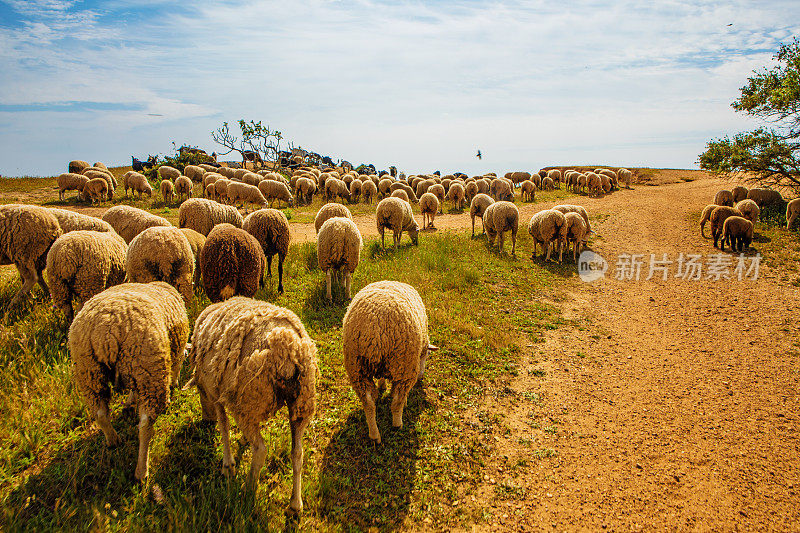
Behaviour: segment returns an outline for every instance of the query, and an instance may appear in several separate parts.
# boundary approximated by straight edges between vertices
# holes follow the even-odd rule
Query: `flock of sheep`
[[[700,220],[701,236],[706,237],[704,232],[705,224],[710,222],[714,246],[724,251],[726,243],[733,252],[742,252],[751,245],[754,234],[754,227],[763,208],[773,205],[781,206],[785,201],[779,192],[774,190],[759,188],[748,189],[742,186],[737,186],[730,190],[721,190],[716,193],[712,204],[707,205],[702,212]],[[792,223],[800,214],[800,197],[788,202],[786,209],[787,231],[791,228]]]

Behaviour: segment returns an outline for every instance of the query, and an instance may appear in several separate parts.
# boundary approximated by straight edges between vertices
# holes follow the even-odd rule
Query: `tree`
[[[746,180],[766,186],[787,186],[800,193],[800,42],[795,38],[791,43],[781,45],[773,60],[779,64],[772,68],[753,72],[746,85],[740,89],[740,97],[731,104],[735,111],[744,113],[770,123],[772,127],[761,127],[751,132],[745,132],[709,141],[705,152],[698,157],[701,169],[730,175],[746,173]]]
[[[221,155],[225,155],[234,151],[239,153],[243,162],[243,168],[247,161],[252,161],[254,165],[269,162],[274,163],[278,161],[283,137],[280,131],[272,130],[267,126],[262,125],[261,121],[246,121],[240,118],[238,125],[241,133],[239,138],[231,133],[228,123],[224,122],[222,126],[210,134],[213,140],[229,150]]]

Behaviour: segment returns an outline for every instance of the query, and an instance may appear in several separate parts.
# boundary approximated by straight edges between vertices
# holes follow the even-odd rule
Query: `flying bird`
[[[476,157],[480,160],[482,160],[482,154],[480,150],[480,148],[477,152]]]

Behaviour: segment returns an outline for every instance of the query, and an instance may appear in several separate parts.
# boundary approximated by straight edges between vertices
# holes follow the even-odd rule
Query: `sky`
[[[730,105],[752,71],[769,65],[778,46],[800,34],[800,11],[795,0],[728,1],[680,0],[644,2],[599,0],[533,1],[219,0],[188,2],[149,0],[0,0],[0,175],[58,175],[72,159],[129,165],[131,155],[172,154],[174,142],[220,151],[209,134],[226,121],[261,120],[296,145],[335,158],[387,168],[391,164],[408,173],[534,170],[547,165],[592,164],[681,168],[694,168],[707,140],[756,127],[754,120],[734,113]]]

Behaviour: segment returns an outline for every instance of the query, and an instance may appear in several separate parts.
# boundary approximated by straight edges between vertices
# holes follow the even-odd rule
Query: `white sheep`
[[[79,199],[84,186],[89,182],[89,178],[83,175],[75,173],[62,173],[57,178],[57,183],[59,191],[59,198],[62,202],[64,199],[64,193],[68,190],[77,190]]]
[[[278,200],[278,207],[280,207],[280,202],[285,201],[290,208],[293,205],[294,199],[289,190],[289,187],[281,181],[269,180],[270,179],[261,181],[258,185],[258,189],[263,195],[271,208],[273,200]]]
[[[181,175],[174,181],[175,187],[175,192],[178,198],[179,202],[183,200],[181,199],[185,196],[187,200],[192,197],[193,183],[187,176]]]
[[[434,228],[434,219],[439,210],[439,202],[437,197],[428,191],[421,196],[419,203],[420,209],[423,219],[423,228]]]
[[[162,226],[167,227],[172,227],[171,223],[163,218],[137,208],[125,205],[116,205],[104,213],[102,220],[110,224],[119,235],[129,244],[141,232],[150,227]]]
[[[385,378],[392,382],[391,397],[392,426],[398,428],[402,427],[402,416],[409,392],[414,385],[423,378],[428,352],[439,349],[429,343],[426,308],[419,294],[412,286],[396,281],[378,281],[368,285],[358,292],[350,304],[344,317],[342,329],[342,342],[345,367],[351,384],[362,403],[367,422],[370,439],[380,444],[381,438],[376,421],[376,404],[380,396],[374,382],[377,377],[382,384]]]
[[[351,286],[352,274],[358,265],[363,241],[360,232],[352,219],[344,217],[334,217],[327,220],[322,225],[317,236],[317,249],[318,267],[326,274],[326,294],[328,301],[332,301],[332,273],[337,271],[340,283],[343,274],[347,300],[351,299]]]
[[[247,480],[250,489],[255,491],[267,454],[267,448],[261,433],[261,424],[273,417],[283,405],[287,406],[292,442],[293,485],[289,508],[296,513],[302,512],[301,482],[303,462],[303,435],[315,411],[317,364],[317,348],[298,317],[287,309],[265,302],[242,297],[236,297],[207,307],[196,320],[189,355],[189,363],[194,372],[193,382],[199,393],[203,419],[217,421],[223,445],[223,473],[229,477],[233,474],[235,463],[230,446],[228,411],[232,414],[237,425],[252,447],[252,461]]]
[[[621,168],[617,170],[618,181],[625,181],[625,187],[630,190],[630,186],[632,178],[632,172],[625,168]]]
[[[200,166],[192,165],[187,165],[184,169],[183,174],[190,179],[193,183],[202,183],[206,170]]]
[[[49,210],[57,219],[63,233],[65,234],[72,231],[83,230],[102,232],[114,231],[110,224],[97,217],[87,215],[74,211],[63,209],[50,208]]]
[[[582,246],[586,238],[587,232],[586,222],[582,216],[578,213],[573,212],[569,212],[564,215],[565,219],[565,244],[569,250],[569,243],[573,243],[573,257],[576,262]]]
[[[227,189],[227,195],[229,204],[236,206],[240,201],[243,207],[245,203],[251,203],[261,207],[267,207],[267,200],[257,186],[251,185],[245,183],[231,182]]]
[[[475,237],[475,218],[480,217],[482,221],[483,230],[485,234],[485,224],[483,221],[483,216],[486,208],[495,201],[488,195],[483,193],[479,193],[472,199],[470,207],[470,214],[472,225],[472,236]]]
[[[498,251],[503,251],[504,235],[505,231],[511,231],[512,241],[512,255],[515,255],[516,236],[518,231],[519,221],[519,212],[517,208],[513,203],[505,201],[498,201],[490,205],[485,209],[482,219],[487,237],[490,245],[494,244],[495,235],[497,238]]]
[[[168,179],[174,182],[176,180],[181,176],[181,172],[176,168],[167,165],[163,165],[158,168],[157,173],[161,179]]]
[[[139,199],[144,192],[148,197],[152,197],[153,190],[146,177],[141,173],[133,171],[129,171],[122,176],[123,186],[126,196],[128,196],[128,189],[139,194]]]
[[[128,247],[125,262],[125,269],[128,281],[133,282],[146,283],[154,281],[164,281],[175,287],[179,291],[187,305],[192,302],[195,261],[193,252],[186,236],[179,228],[171,227],[150,227],[138,234],[130,243]]]
[[[549,261],[552,248],[555,243],[559,251],[559,263],[562,259],[563,249],[562,245],[566,239],[566,220],[564,214],[556,210],[550,209],[535,213],[530,220],[528,226],[528,230],[534,241],[534,248],[531,258],[533,261],[536,257],[537,244],[542,246],[542,255],[544,258],[546,252],[545,261]]]
[[[316,214],[314,224],[316,233],[318,233],[324,222],[333,217],[344,217],[352,220],[352,215],[349,209],[345,205],[332,202],[333,203],[328,203],[322,206]]]
[[[741,212],[743,217],[751,221],[755,225],[759,218],[760,210],[756,202],[750,199],[745,199],[740,201],[734,206],[737,210]]]
[[[206,236],[207,236],[215,225],[223,223],[228,223],[241,228],[243,221],[243,217],[235,207],[223,205],[212,200],[200,198],[192,198],[182,203],[179,210],[179,228],[190,228]]]
[[[385,229],[391,229],[393,233],[393,239],[396,248],[402,237],[402,232],[407,231],[414,245],[418,245],[418,237],[419,227],[413,215],[412,209],[409,203],[397,198],[388,197],[380,201],[376,209],[376,218],[377,228],[382,240],[382,246],[385,247]]]

